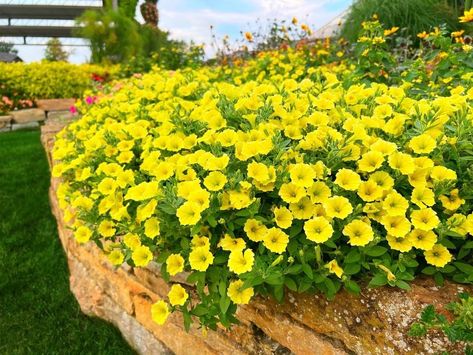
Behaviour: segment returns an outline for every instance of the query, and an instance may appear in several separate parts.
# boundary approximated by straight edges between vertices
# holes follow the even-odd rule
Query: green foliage
[[[446,24],[448,30],[454,30],[460,28],[457,19],[460,13],[458,10],[460,6],[459,1],[453,0],[449,2],[442,0],[356,0],[351,7],[341,30],[341,36],[346,39],[352,42],[357,39],[362,28],[362,23],[371,19],[376,15],[381,23],[387,28],[397,26],[404,30],[406,36],[410,36],[413,39],[417,39],[417,34],[426,31],[430,31],[433,27],[443,23]]]
[[[138,2],[138,0],[119,0],[118,3],[119,8],[122,10],[125,15],[131,19],[134,19]]]
[[[108,62],[115,63],[123,62],[133,57],[141,54],[142,41],[139,30],[139,25],[132,19],[131,19],[121,10],[116,11],[108,9],[102,10],[90,10],[83,13],[76,21],[81,27],[78,31],[79,35],[87,39],[90,43],[92,54],[91,62],[98,63]]]
[[[14,48],[14,44],[8,42],[0,41],[0,52],[5,53],[9,53],[16,54],[19,52],[15,49]]]
[[[420,337],[424,336],[432,329],[437,329],[442,331],[448,338],[452,342],[464,342],[469,343],[473,342],[473,299],[469,294],[463,293],[459,295],[460,301],[451,303],[446,306],[445,309],[451,311],[455,317],[450,322],[447,317],[442,313],[438,313],[433,305],[429,305],[425,307],[421,314],[420,321],[412,324],[408,334],[414,337]],[[465,349],[465,354],[473,354],[473,348],[468,344]]]
[[[0,354],[135,354],[116,328],[102,320],[84,315],[69,289],[69,275],[67,261],[59,239],[55,220],[50,211],[48,195],[49,181],[49,171],[43,148],[40,143],[39,131],[20,131],[0,134],[0,183],[2,187],[0,197],[0,213],[2,217],[0,225],[0,302]]]
[[[47,61],[60,61],[67,62],[69,54],[63,49],[62,44],[60,40],[56,38],[52,38],[47,42],[47,46],[45,50],[45,55],[44,59]]]

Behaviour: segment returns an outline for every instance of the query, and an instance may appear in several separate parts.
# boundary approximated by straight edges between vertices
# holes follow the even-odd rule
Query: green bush
[[[418,33],[431,30],[433,27],[443,23],[446,24],[447,30],[455,30],[459,28],[457,19],[460,14],[460,10],[463,6],[462,1],[456,0],[444,1],[446,0],[358,0],[353,3],[350,9],[344,24],[341,30],[341,36],[349,41],[353,41],[357,39],[362,27],[362,22],[370,20],[375,14],[386,29],[396,26],[403,29],[406,36],[416,39]]]

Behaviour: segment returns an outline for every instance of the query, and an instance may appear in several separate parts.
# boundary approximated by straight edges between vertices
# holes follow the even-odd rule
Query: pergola
[[[0,0],[0,37],[14,37],[23,39],[23,44],[29,44],[27,38],[31,37],[58,38],[76,38],[78,28],[73,22],[74,19],[81,15],[84,11],[92,9],[98,9],[104,7],[104,0],[77,0],[73,1],[69,0],[60,1],[56,0],[32,0],[27,2],[24,0]]]

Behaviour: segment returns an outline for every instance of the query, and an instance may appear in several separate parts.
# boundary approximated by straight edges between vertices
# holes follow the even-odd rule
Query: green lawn
[[[100,319],[88,317],[82,314],[77,303],[69,289],[67,262],[58,237],[54,218],[51,213],[48,200],[49,172],[45,154],[40,143],[38,131],[19,131],[0,134],[0,354],[134,354],[132,350],[115,327]]]

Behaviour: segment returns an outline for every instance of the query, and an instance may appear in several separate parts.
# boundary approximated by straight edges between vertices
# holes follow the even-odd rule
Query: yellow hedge
[[[34,63],[0,63],[0,95],[10,96],[12,94],[20,95],[25,99],[40,99],[80,97],[85,90],[90,88],[93,84],[92,75],[96,74],[102,77],[107,76],[113,78],[119,70],[117,66],[105,67],[96,65],[84,64],[79,65],[62,62],[36,62]]]

